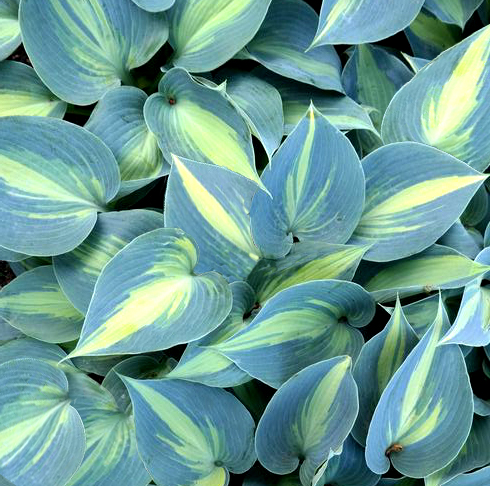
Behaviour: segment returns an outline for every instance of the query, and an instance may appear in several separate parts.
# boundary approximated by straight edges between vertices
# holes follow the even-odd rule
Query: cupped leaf
[[[490,139],[486,136],[490,123],[490,117],[483,101],[490,91],[490,50],[488,46],[490,39],[490,27],[482,29],[442,54],[422,70],[396,94],[386,112],[382,127],[382,136],[385,143],[408,140],[424,143],[440,149],[458,158],[481,172],[488,166],[490,158]]]
[[[192,72],[204,72],[215,69],[226,62],[232,57],[251,40],[259,28],[268,10],[271,0],[176,0],[175,4],[169,12],[170,26],[170,36],[169,41],[175,52],[171,62],[176,66],[182,67]]]
[[[121,187],[117,197],[122,197],[148,184],[157,178],[167,174],[170,168],[158,146],[156,138],[149,130],[145,122],[143,111],[144,104],[148,97],[142,90],[134,87],[124,86],[112,90],[106,93],[99,102],[85,125],[86,129],[98,136],[112,151],[118,163],[121,176]]]
[[[82,314],[76,310],[63,293],[56,279],[52,265],[36,268],[21,275],[2,288],[0,295],[0,319],[4,320],[9,324],[29,336],[46,342],[55,343],[67,342],[78,338],[82,328],[84,318]]]
[[[399,0],[394,9],[391,0],[323,0],[317,31],[311,47],[321,46],[327,44],[363,44],[369,42],[374,42],[389,37],[405,28],[418,14],[425,0]]]
[[[250,130],[246,122],[231,102],[216,88],[208,87],[194,80],[184,69],[174,68],[165,74],[159,84],[159,92],[149,97],[144,106],[144,116],[149,128],[156,136],[160,147],[167,159],[171,161],[171,154],[197,161],[223,166],[254,181],[260,182],[254,164],[254,155]]]
[[[66,103],[60,100],[49,91],[41,81],[35,72],[33,68],[22,63],[13,61],[5,61],[0,64],[0,116],[26,115],[37,116],[49,116],[57,118],[63,118],[67,107]]]
[[[15,485],[44,486],[64,486],[80,465],[85,451],[84,427],[78,413],[70,404],[67,379],[64,373],[44,361],[30,358],[8,361],[0,366],[0,384],[2,391],[0,398],[0,474]]]
[[[245,372],[236,366],[234,362],[214,349],[213,346],[223,342],[247,326],[251,317],[246,315],[251,315],[255,305],[255,294],[251,287],[245,282],[233,282],[230,286],[233,296],[233,304],[230,314],[219,327],[197,342],[189,344],[183,354],[177,366],[168,374],[168,378],[176,378],[201,383],[208,386],[214,386],[223,388],[237,386],[249,381],[251,377]]]
[[[256,435],[256,448],[259,461],[267,469],[273,473],[283,475],[293,472],[300,464],[300,478],[302,486],[309,486],[318,469],[340,449],[351,429],[358,411],[357,388],[351,374],[351,358],[347,356],[340,356],[308,366],[291,378],[277,391],[269,403],[258,425]]]
[[[125,377],[123,379],[129,391],[134,410],[137,442],[140,455],[149,472],[160,486],[173,486],[177,484],[184,486],[202,485],[227,486],[229,481],[229,471],[235,473],[243,473],[250,469],[256,458],[253,448],[254,422],[246,408],[231,394],[223,390],[180,380],[136,380]]]
[[[353,375],[358,387],[359,395],[359,414],[353,429],[352,434],[356,441],[365,446],[369,428],[375,409],[384,390],[395,373],[418,342],[418,338],[405,317],[399,300],[397,300],[396,306],[390,319],[383,330],[368,341],[363,347],[354,367]]]
[[[318,280],[295,286],[278,293],[268,301],[249,325],[224,342],[213,347],[233,361],[242,369],[252,376],[275,388],[279,387],[295,373],[307,366],[322,360],[345,354],[356,359],[364,342],[362,335],[355,327],[366,326],[374,316],[375,306],[371,297],[359,286],[353,283],[335,280]]]
[[[178,229],[157,229],[137,237],[110,260],[98,278],[79,341],[70,357],[91,355],[132,354],[165,349],[181,343],[197,340],[216,328],[226,317],[231,309],[232,297],[228,284],[220,275],[213,273],[194,275],[193,271],[198,258],[196,244]]]
[[[174,4],[176,0],[132,0],[137,6],[149,12],[161,12],[170,9]]]
[[[303,0],[273,0],[268,11],[267,15],[258,32],[242,53],[247,57],[257,61],[272,71],[300,82],[310,84],[319,88],[344,92],[340,78],[341,62],[333,46],[325,46],[306,52],[313,39],[316,27],[318,23],[318,17],[314,10]]]
[[[132,416],[119,410],[113,396],[105,389],[89,377],[81,373],[70,373],[67,375],[69,386],[69,397],[72,405],[79,413],[85,427],[86,439],[86,452],[82,463],[79,468],[66,486],[119,486],[127,483],[133,486],[146,486],[151,479],[140,458],[137,451],[134,421]]]
[[[426,145],[409,142],[388,145],[380,148],[365,158],[362,164],[366,179],[366,201],[363,213],[350,242],[359,245],[371,245],[364,258],[373,261],[392,261],[418,253],[436,242],[451,226],[462,213],[472,197],[487,176],[479,173],[466,164],[443,152]]]
[[[470,281],[490,270],[490,266],[475,262],[454,250],[440,245],[435,245],[418,254],[402,260],[383,264],[369,264],[360,266],[355,280],[362,285],[379,302],[394,300],[398,292],[401,296],[407,296],[439,289],[448,289],[462,287]]]
[[[446,23],[457,25],[463,29],[468,20],[482,3],[484,0],[426,0],[423,7],[430,11],[442,21]]]
[[[115,254],[136,237],[155,229],[164,227],[163,215],[154,211],[137,209],[118,212],[114,211],[100,214],[90,235],[76,248],[71,252],[56,256],[53,260],[56,277],[64,293],[77,309],[86,314],[98,278],[103,268]]]
[[[359,220],[364,202],[364,174],[356,153],[347,138],[331,125],[322,114],[311,105],[309,111],[281,146],[260,177],[272,196],[261,191],[257,193],[253,200],[250,214],[254,241],[265,256],[275,258],[284,256],[291,250],[294,236],[301,241],[319,241],[331,243],[345,243],[352,233]],[[352,195],[347,200],[344,196],[347,191]]]
[[[38,256],[46,256],[64,253],[78,246],[89,234],[96,222],[97,215],[116,194],[120,184],[117,164],[111,152],[99,139],[82,128],[64,121],[42,117],[16,116],[0,118],[0,219],[4,227],[0,234],[0,245],[15,251]]]
[[[261,305],[279,292],[294,285],[314,280],[323,280],[327,279],[348,280],[352,279],[361,259],[366,251],[367,247],[348,245],[340,245],[305,242],[294,243],[291,250],[285,257],[278,259],[261,259],[247,278],[248,283],[255,289],[257,302]]]
[[[0,0],[0,60],[5,59],[13,53],[21,43],[21,34],[18,19],[19,0]]]
[[[64,0],[48,0],[40,2],[36,0],[22,0],[19,16],[24,46],[37,73],[50,90],[60,98],[71,103],[79,105],[88,105],[97,101],[109,90],[120,85],[122,81],[129,85],[132,81],[130,70],[146,63],[166,41],[168,36],[167,18],[164,13],[153,14],[140,9],[130,0],[92,0],[88,1]],[[46,30],[52,34],[45,35]]]
[[[200,250],[200,258],[196,268],[197,272],[214,270],[231,280],[242,280],[248,276],[260,258],[260,252],[253,242],[249,215],[253,197],[257,190],[257,185],[244,177],[227,169],[212,165],[193,162],[184,158],[174,157],[165,200],[165,226],[180,228],[195,240]]]
[[[473,417],[473,401],[470,383],[463,356],[458,345],[438,346],[438,342],[449,327],[448,317],[440,301],[438,314],[433,325],[405,360],[386,387],[376,408],[369,429],[367,438],[366,457],[367,463],[372,471],[381,474],[388,471],[391,463],[400,473],[417,478],[425,477],[444,467],[454,459],[463,446],[469,434]]]

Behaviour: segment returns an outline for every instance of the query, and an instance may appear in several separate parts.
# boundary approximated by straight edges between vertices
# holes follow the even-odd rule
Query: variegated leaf
[[[13,53],[21,43],[21,34],[18,19],[19,0],[0,0],[0,60],[5,59]]]
[[[468,20],[482,3],[484,0],[426,0],[423,7],[430,11],[442,21],[446,23],[458,25],[461,29],[463,29]]]

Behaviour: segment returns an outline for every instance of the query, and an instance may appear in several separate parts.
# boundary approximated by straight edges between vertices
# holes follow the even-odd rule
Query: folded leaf
[[[21,43],[21,36],[18,18],[19,0],[0,0],[0,60],[5,59],[13,53]]]
[[[128,388],[134,408],[137,441],[139,453],[149,472],[160,486],[173,486],[177,484],[184,486],[202,485],[227,486],[229,481],[229,471],[238,474],[246,472],[253,464],[256,458],[253,446],[254,422],[246,408],[232,395],[224,390],[179,380],[136,380],[126,377],[122,379]]]
[[[103,211],[106,205],[117,193],[119,186],[119,171],[114,157],[110,151],[99,139],[82,128],[69,123],[51,118],[21,116],[0,118],[0,219],[5,228],[0,233],[0,245],[15,251],[38,256],[48,256],[67,252],[79,245],[88,235],[95,224],[98,211]]]
[[[165,349],[175,345],[199,339],[217,327],[229,313],[232,303],[231,291],[224,278],[215,273],[200,275],[192,274],[198,258],[196,244],[178,229],[158,229],[137,237],[115,256],[103,269],[98,279],[77,347],[69,356],[121,354],[133,354]]]

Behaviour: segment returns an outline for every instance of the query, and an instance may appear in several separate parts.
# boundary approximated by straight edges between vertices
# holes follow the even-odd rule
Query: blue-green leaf
[[[223,390],[180,380],[136,380],[129,378],[123,378],[130,394],[134,409],[138,450],[143,461],[152,476],[160,486],[173,486],[177,484],[181,486],[227,486],[229,481],[229,471],[235,473],[244,473],[252,466],[256,458],[253,446],[254,422],[248,411],[234,396]]]
[[[483,238],[475,228],[467,229],[461,222],[459,218],[449,229],[436,243],[455,249],[469,258],[474,259],[482,249],[483,245]]]
[[[0,0],[0,60],[4,59],[14,52],[21,43],[21,34],[18,19],[19,0]]]
[[[269,300],[249,325],[224,342],[213,347],[233,361],[242,369],[252,376],[275,388],[279,387],[295,373],[307,366],[322,360],[345,354],[356,359],[364,342],[362,335],[355,327],[366,326],[374,316],[375,308],[372,298],[359,286],[353,283],[335,280],[318,280],[294,286],[279,293]]]
[[[117,164],[111,152],[99,139],[82,128],[60,120],[42,117],[17,116],[0,118],[0,219],[4,227],[0,234],[0,245],[8,249],[37,256],[46,256],[64,253],[78,246],[89,234],[96,222],[97,215],[116,194],[120,184]]]
[[[449,327],[449,321],[440,301],[438,314],[433,325],[405,360],[386,387],[376,408],[368,431],[366,454],[367,463],[372,471],[381,474],[388,471],[391,463],[399,472],[411,477],[425,477],[444,467],[457,456],[468,436],[473,418],[473,401],[471,388],[463,356],[458,345],[438,346],[438,342]]]
[[[401,53],[407,62],[410,66],[414,73],[416,73],[422,69],[429,62],[431,62],[427,59],[423,59],[425,58],[411,56],[405,53]]]
[[[351,374],[351,359],[347,356],[340,356],[308,366],[291,378],[277,391],[269,403],[257,427],[256,440],[256,448],[259,462],[272,473],[284,475],[293,472],[300,465],[300,478],[302,486],[309,486],[315,474],[333,454],[338,454],[342,444],[349,434],[358,411],[357,388]]]
[[[24,253],[20,253],[1,247],[0,248],[0,261],[2,261],[15,262],[13,263],[19,262],[28,258],[28,255],[22,254]]]
[[[50,90],[60,98],[73,104],[88,105],[98,100],[109,90],[120,85],[121,81],[132,85],[130,70],[146,63],[166,41],[168,36],[168,27],[165,13],[152,14],[139,8],[130,0],[93,0],[89,1],[65,0],[22,0],[19,16],[24,46],[37,73]],[[52,34],[45,35],[46,30]]]
[[[132,0],[136,5],[145,10],[149,12],[159,12],[167,10],[171,8],[174,4],[176,0]]]
[[[216,273],[197,275],[193,273],[198,257],[196,244],[178,229],[157,229],[137,237],[115,256],[103,269],[96,284],[94,293],[76,349],[69,356],[76,356],[121,354],[132,354],[160,350],[199,339],[213,330],[225,319],[231,309],[232,301],[231,291],[225,279]]]
[[[463,29],[468,20],[482,3],[484,0],[425,0],[424,7],[425,8],[430,11],[438,18],[445,23],[454,24],[458,25],[462,29]]]
[[[461,475],[453,479],[446,484],[446,486],[481,486],[490,483],[490,465],[475,472]]]

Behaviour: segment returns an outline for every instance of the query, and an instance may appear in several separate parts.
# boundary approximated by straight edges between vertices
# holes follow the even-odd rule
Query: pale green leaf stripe
[[[260,258],[260,252],[253,242],[249,215],[253,197],[258,188],[256,184],[242,176],[225,168],[196,162],[174,156],[165,199],[165,227],[179,227],[196,241],[200,251],[200,257],[196,268],[196,272],[216,271],[229,280],[243,280],[248,276]]]
[[[342,454],[336,455],[329,460],[324,473],[318,485],[328,485],[330,484],[352,486],[376,486],[379,482],[380,476],[372,472],[367,466],[365,459],[364,449],[349,435],[342,445]]]
[[[462,353],[458,345],[438,346],[438,342],[449,326],[449,320],[440,302],[438,314],[431,328],[408,356],[388,384],[379,401],[370,424],[367,438],[366,457],[367,463],[372,471],[381,474],[388,471],[391,463],[401,474],[419,478],[427,476],[444,467],[456,457],[468,437],[473,419],[473,400],[469,378]]]
[[[245,121],[233,105],[220,92],[218,88],[207,87],[196,81],[184,69],[174,68],[165,74],[159,84],[159,92],[149,97],[144,106],[144,116],[150,130],[154,133],[167,160],[171,160],[171,154],[197,161],[222,166],[240,174],[258,183],[260,180],[254,165],[254,155],[250,130]]]
[[[490,266],[475,262],[454,250],[440,245],[434,245],[419,254],[402,260],[383,264],[373,264],[361,265],[358,272],[358,282],[379,302],[394,300],[398,292],[403,297],[433,290],[463,287],[468,282],[490,270]]]
[[[26,115],[37,116],[49,116],[57,118],[63,118],[67,107],[66,103],[60,100],[47,89],[36,74],[33,68],[22,63],[11,61],[5,61],[0,64],[0,116]]]
[[[56,279],[52,265],[39,267],[24,273],[2,288],[0,295],[0,318],[5,320],[9,324],[29,336],[45,342],[60,343],[71,341],[79,337],[82,327],[84,318],[82,314],[76,310],[63,293]]]
[[[84,428],[79,415],[71,405],[68,396],[68,383],[65,374],[60,370],[43,361],[35,359],[16,359],[0,365],[0,386],[2,390],[0,397],[0,474],[15,485],[44,486],[64,486],[80,465],[85,449],[85,439]]]
[[[375,309],[374,301],[366,291],[354,283],[335,280],[318,280],[294,286],[279,293],[269,300],[249,325],[213,348],[229,358],[250,375],[275,388],[280,386],[293,375],[305,367],[316,362],[344,354],[356,359],[364,342],[362,335],[355,327],[361,327],[367,325],[374,315]]]
[[[111,90],[105,94],[99,102],[85,125],[86,129],[98,136],[113,152],[118,163],[121,175],[121,187],[117,197],[122,197],[148,184],[157,178],[167,174],[170,168],[158,146],[156,138],[148,129],[143,116],[143,107],[148,97],[142,90],[128,85]]]
[[[271,4],[266,17],[254,39],[247,45],[244,54],[250,58],[256,60],[272,71],[300,82],[310,84],[319,88],[344,92],[340,78],[341,70],[341,62],[333,46],[325,46],[306,52],[313,39],[318,20],[317,14],[307,3],[301,0],[273,0]]]
[[[136,5],[145,10],[149,12],[161,12],[170,9],[174,4],[176,0],[132,0]]]
[[[270,4],[270,0],[178,0],[169,12],[170,26],[170,36],[169,41],[175,52],[171,62],[176,66],[180,66],[192,72],[204,72],[212,70],[222,65],[231,58],[252,39],[263,21]]]
[[[383,330],[368,341],[363,347],[354,367],[353,375],[359,389],[359,412],[352,433],[357,442],[365,446],[369,425],[371,421],[377,404],[384,390],[392,377],[418,342],[417,336],[406,319],[398,298],[396,306],[390,319]]]
[[[294,236],[301,241],[335,243],[345,243],[351,235],[359,220],[364,202],[364,174],[358,157],[348,139],[327,121],[325,117],[312,106],[281,146],[262,174],[261,180],[272,196],[260,191],[254,197],[250,213],[252,226],[252,233],[255,243],[266,257],[275,258],[284,256],[291,250]],[[344,196],[347,191],[352,195],[347,200]]]
[[[284,120],[281,95],[272,85],[261,79],[248,73],[234,73],[226,78],[226,92],[232,100],[238,107],[247,121],[253,134],[260,140],[270,160],[275,151],[279,146],[281,142],[283,134]]]
[[[303,486],[310,485],[315,473],[331,456],[339,450],[351,429],[358,411],[357,388],[351,374],[351,357],[341,356],[314,364],[304,369],[285,383],[273,396],[259,422],[256,435],[256,448],[259,461],[267,469],[273,473],[282,475],[294,472],[300,463],[300,479]]]
[[[138,450],[142,459],[153,478],[161,486],[187,485],[212,486],[228,486],[229,472],[240,474],[250,469],[257,458],[253,447],[254,422],[246,408],[231,394],[223,390],[180,380],[135,380],[127,377],[123,379],[129,391],[134,409]]]
[[[0,245],[8,249],[37,256],[48,256],[67,252],[79,245],[89,234],[96,222],[97,215],[116,194],[119,187],[119,171],[114,157],[110,151],[99,139],[82,128],[67,122],[51,118],[22,116],[0,117],[0,216],[4,229],[0,234]]]
[[[459,476],[446,483],[447,486],[481,486],[489,483],[490,479],[490,465],[475,472]]]
[[[407,140],[417,141],[433,146],[451,154],[478,170],[482,171],[488,166],[490,158],[490,140],[487,135],[490,124],[490,115],[483,102],[490,92],[490,26],[482,29],[442,54],[422,70],[396,94],[386,112],[382,127],[382,136],[385,143]]]
[[[405,29],[405,33],[415,56],[429,60],[431,60],[447,49],[453,46],[463,39],[461,29],[454,25],[450,25],[442,22],[423,8],[420,13],[410,25]]]
[[[197,275],[193,273],[198,257],[196,244],[179,229],[157,229],[136,238],[110,260],[98,278],[79,341],[70,357],[118,354],[133,354],[160,350],[199,339],[213,330],[225,319],[231,309],[232,301],[231,291],[225,279],[216,273]]]
[[[365,255],[365,259],[373,261],[392,261],[418,253],[436,242],[451,226],[462,213],[474,194],[487,177],[474,170],[466,164],[443,152],[428,146],[411,142],[403,142],[382,147],[363,159],[363,168],[366,179],[366,200],[363,213],[351,239],[350,243],[357,245],[372,245]],[[398,160],[399,164],[393,164],[393,160]]]
[[[423,7],[430,11],[442,21],[446,23],[455,24],[463,29],[469,19],[480,5],[482,4],[483,0],[426,0]]]
[[[71,373],[67,375],[69,386],[69,397],[72,405],[79,413],[85,427],[86,439],[86,451],[82,464],[65,486],[120,486],[126,484],[133,486],[146,486],[151,479],[140,458],[137,450],[134,420],[131,414],[122,412],[118,407],[111,393],[83,373]]]
[[[64,293],[76,308],[83,313],[87,312],[96,282],[103,268],[114,255],[136,237],[155,229],[164,227],[163,215],[155,211],[136,209],[118,212],[113,211],[99,215],[97,222],[89,236],[73,251],[54,257],[53,262],[56,277]]]
[[[237,386],[249,381],[251,377],[237,366],[228,358],[216,351],[213,346],[223,342],[247,326],[252,318],[255,301],[255,294],[252,288],[245,282],[233,282],[230,286],[233,296],[233,305],[230,313],[223,323],[215,330],[197,342],[188,344],[177,366],[168,374],[168,378],[177,378],[200,383],[209,386],[215,386],[223,388]]]
[[[395,9],[391,0],[323,0],[317,31],[311,47],[320,46],[326,44],[361,44],[378,41],[391,36],[408,26],[419,12],[425,0],[398,0]]]
[[[36,72],[49,89],[61,99],[77,105],[89,105],[100,99],[110,89],[119,86],[121,81],[132,85],[130,70],[143,65],[154,55],[169,37],[166,13],[151,14],[139,8],[130,0],[91,0],[87,1],[69,0],[23,0],[20,8],[19,17],[24,45]]]
[[[294,244],[290,252],[285,257],[278,259],[261,259],[247,278],[248,283],[253,287],[257,295],[257,302],[262,304],[279,292],[294,285],[314,280],[336,279],[341,280],[351,280],[362,258],[368,247],[319,243],[301,242]]]
[[[425,478],[425,486],[440,486],[447,483],[451,479],[461,474],[489,464],[490,460],[490,451],[487,446],[490,442],[490,417],[481,417],[474,415],[473,422],[471,430],[467,440],[456,458],[444,468],[436,472]]]
[[[0,61],[6,58],[16,50],[21,43],[21,36],[18,18],[19,0],[0,0]]]

